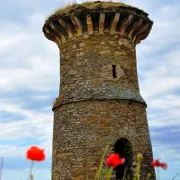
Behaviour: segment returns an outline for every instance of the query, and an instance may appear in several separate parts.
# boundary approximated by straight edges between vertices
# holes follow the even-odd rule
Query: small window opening
[[[112,65],[112,72],[113,78],[117,78],[116,67],[116,65]]]

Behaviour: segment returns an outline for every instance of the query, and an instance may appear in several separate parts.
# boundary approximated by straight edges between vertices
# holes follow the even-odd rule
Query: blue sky
[[[59,54],[58,49],[54,43],[45,39],[42,32],[42,27],[46,17],[59,7],[66,4],[58,0],[1,0],[0,15],[0,97],[0,157],[4,155],[4,161],[3,180],[27,180],[30,164],[25,158],[26,150],[33,144],[45,149],[47,160],[41,163],[36,163],[34,167],[35,180],[46,180],[50,179],[51,169],[52,136],[53,114],[51,110],[54,99],[58,96],[59,82]],[[147,109],[149,126],[151,135],[154,158],[159,158],[163,161],[167,162],[169,166],[167,171],[161,170],[161,180],[171,180],[174,175],[180,171],[180,100],[180,63],[179,59],[180,55],[180,0],[127,0],[123,2],[139,7],[149,13],[150,18],[155,22],[151,33],[147,39],[137,46],[137,55],[139,82],[141,93],[148,105]]]

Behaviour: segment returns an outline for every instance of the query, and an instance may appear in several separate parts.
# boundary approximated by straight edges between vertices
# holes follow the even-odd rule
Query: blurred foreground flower
[[[37,148],[39,147],[33,146],[28,150],[26,155],[27,159],[34,161],[41,161],[45,160],[44,150],[42,149]]]
[[[164,169],[165,171],[167,168],[167,164],[165,163],[161,163],[159,160],[155,160],[151,163],[153,167],[160,167]]]
[[[158,180],[160,180],[160,178],[159,167],[163,168],[165,171],[167,168],[167,164],[165,163],[161,163],[158,159],[153,161],[152,161],[151,165],[154,167],[157,167],[157,172]]]
[[[45,160],[45,157],[44,150],[42,149],[37,148],[39,147],[33,146],[28,150],[27,149],[26,157],[27,159],[32,161],[31,167],[30,170],[30,180],[33,180],[32,170],[33,168],[34,161],[41,161]]]
[[[111,167],[108,171],[107,169],[106,175],[106,179],[109,180],[110,180],[113,169],[114,168],[115,168],[119,165],[123,164],[125,162],[125,158],[119,158],[121,157],[117,154],[110,154],[106,159],[105,161],[107,166]]]
[[[109,166],[110,166],[114,168],[118,166],[119,165],[123,164],[125,162],[125,158],[119,158],[121,157],[117,154],[111,154],[107,157],[106,161],[106,165]]]

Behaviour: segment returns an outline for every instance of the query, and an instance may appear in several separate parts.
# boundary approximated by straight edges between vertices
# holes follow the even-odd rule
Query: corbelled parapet
[[[102,2],[97,1],[92,3],[77,4],[70,7],[66,9],[60,10],[56,12],[47,19],[43,28],[43,32],[48,39],[54,41],[59,47],[68,40],[79,36],[83,36],[100,34],[107,34],[112,35],[117,34],[120,36],[130,38],[136,44],[141,43],[139,42],[147,37],[151,30],[153,23],[148,17],[148,14],[141,10],[137,8],[120,3]]]
[[[109,145],[109,153],[117,153],[126,159],[124,165],[116,167],[113,172],[115,179],[122,179],[126,168],[126,179],[132,179],[132,175],[137,162],[136,155],[139,153],[143,154],[144,158],[142,162],[141,175],[142,179],[146,179],[147,173],[152,172],[152,180],[155,180],[155,175],[153,167],[151,167],[152,155],[152,151],[146,113],[146,104],[140,94],[139,90],[136,59],[136,44],[147,37],[152,27],[153,22],[148,18],[148,14],[137,8],[120,3],[106,2],[97,2],[77,4],[71,6],[57,11],[46,20],[43,29],[44,34],[48,39],[53,41],[58,45],[60,52],[60,85],[59,96],[53,106],[54,116],[53,143],[52,180],[93,180],[99,165],[102,154],[107,144]]]

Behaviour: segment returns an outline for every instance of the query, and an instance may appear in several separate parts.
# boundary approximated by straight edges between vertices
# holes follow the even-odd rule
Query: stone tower
[[[137,153],[142,153],[144,158],[142,165],[142,180],[144,180],[148,172],[152,172],[153,176],[153,180],[155,179],[154,170],[151,166],[152,156],[152,151],[146,113],[146,104],[141,96],[139,91],[136,60],[136,45],[146,38],[151,30],[153,23],[148,17],[148,14],[142,10],[122,3],[104,2],[97,1],[74,5],[57,11],[46,20],[43,29],[44,34],[46,38],[55,42],[60,50],[60,87],[59,96],[53,106],[54,116],[53,149],[52,180],[92,180],[99,165],[102,154],[107,144],[110,144],[109,152],[115,152],[126,158],[125,164],[117,167],[114,171],[114,179],[121,179],[126,167],[127,169],[127,177],[130,178],[134,167],[136,166],[136,157]]]

